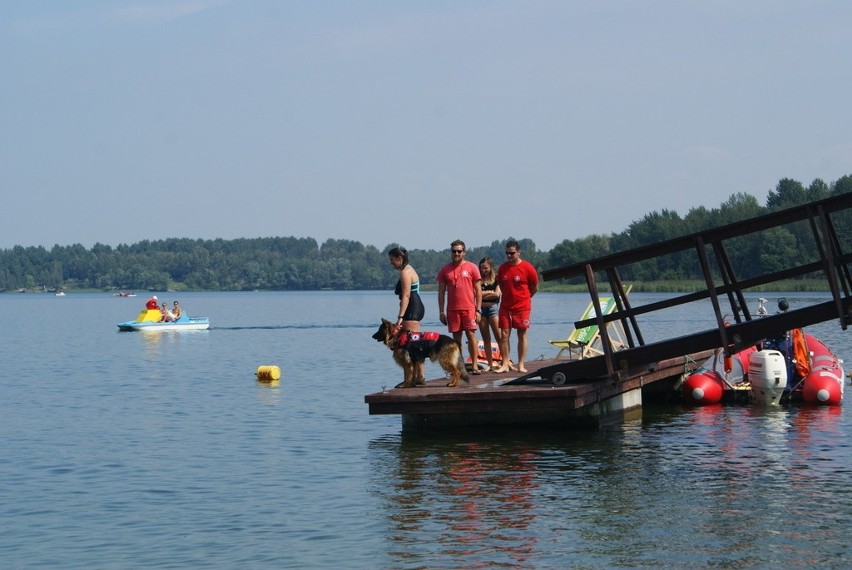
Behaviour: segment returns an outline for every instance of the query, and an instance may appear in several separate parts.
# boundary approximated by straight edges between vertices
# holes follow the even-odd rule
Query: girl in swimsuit
[[[498,305],[501,293],[499,285],[496,281],[496,275],[493,269],[493,263],[489,257],[484,257],[479,262],[479,268],[482,279],[481,283],[482,297],[482,317],[479,326],[488,363],[489,370],[495,367],[491,348],[492,338],[499,346],[500,340],[500,332],[498,320]]]

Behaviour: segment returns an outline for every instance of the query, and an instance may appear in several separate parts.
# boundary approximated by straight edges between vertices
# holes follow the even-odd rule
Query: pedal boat
[[[208,317],[191,317],[184,313],[176,320],[164,322],[160,321],[161,313],[158,309],[143,309],[140,313],[135,321],[128,321],[117,324],[119,331],[172,331],[195,330],[207,330],[209,327],[209,321]]]

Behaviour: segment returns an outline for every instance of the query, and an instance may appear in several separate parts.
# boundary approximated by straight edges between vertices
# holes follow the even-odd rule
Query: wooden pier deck
[[[459,425],[518,424],[535,423],[561,423],[575,425],[596,425],[601,418],[625,413],[642,405],[641,394],[670,392],[675,381],[696,368],[697,364],[708,358],[713,352],[708,350],[686,356],[668,359],[623,375],[622,379],[602,378],[582,379],[559,385],[539,377],[540,372],[554,366],[567,369],[588,370],[590,362],[603,357],[582,360],[544,359],[527,362],[527,374],[521,375],[517,372],[498,374],[490,372],[470,376],[470,384],[462,382],[457,387],[447,388],[445,378],[427,381],[427,386],[412,388],[395,388],[364,396],[371,415],[401,414],[405,429],[423,429]],[[629,398],[624,398],[625,394],[634,394]]]

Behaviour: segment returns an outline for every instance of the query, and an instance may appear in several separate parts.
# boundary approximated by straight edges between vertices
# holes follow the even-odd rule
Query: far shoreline
[[[45,289],[39,286],[25,291],[11,290],[0,290],[0,293],[54,294],[58,291],[66,293],[101,293],[117,296],[116,293],[123,291],[132,292],[138,297],[158,293],[179,294],[197,292],[282,292],[286,291],[299,292],[311,291],[324,292],[367,291],[386,291],[386,289],[207,289],[191,289],[181,287],[177,284],[167,290],[157,289],[117,289],[75,288]],[[632,293],[688,293],[706,290],[706,283],[700,280],[677,280],[675,281],[631,281]],[[753,293],[778,293],[829,292],[830,290],[824,279],[806,279],[804,280],[788,280],[776,282],[769,286],[754,287],[745,291]],[[587,293],[588,289],[585,283],[551,283],[541,282],[538,292],[557,293]],[[598,293],[610,293],[610,288],[608,282],[597,283]],[[421,291],[437,292],[437,284],[421,284]]]

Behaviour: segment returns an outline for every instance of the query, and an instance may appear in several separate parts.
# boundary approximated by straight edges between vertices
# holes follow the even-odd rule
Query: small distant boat
[[[131,292],[119,292],[114,294],[114,296],[121,297],[136,297],[136,294]]]
[[[207,330],[210,324],[208,317],[191,317],[184,313],[177,319],[173,321],[160,321],[161,315],[160,310],[150,309],[143,309],[140,313],[135,321],[128,321],[116,324],[120,331],[155,331],[198,330]]]
[[[59,291],[55,293],[55,296],[66,296],[66,293],[63,291]]]

